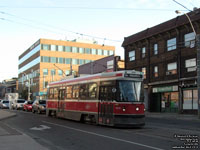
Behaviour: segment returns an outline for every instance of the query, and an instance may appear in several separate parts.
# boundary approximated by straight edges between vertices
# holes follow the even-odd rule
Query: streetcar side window
[[[67,86],[66,89],[66,98],[68,99],[72,98],[72,86]]]
[[[54,97],[54,89],[52,88],[50,88],[49,93],[49,99],[53,99]]]
[[[74,99],[78,99],[79,97],[79,85],[74,85],[73,88],[73,97]]]
[[[90,84],[89,85],[89,98],[93,99],[97,98],[97,84],[96,83],[92,83]]]
[[[56,88],[54,88],[53,95],[54,95],[54,99],[58,99],[58,89]]]
[[[80,87],[80,93],[79,91],[80,95],[80,99],[87,99],[88,97],[88,85],[86,84],[81,84]]]

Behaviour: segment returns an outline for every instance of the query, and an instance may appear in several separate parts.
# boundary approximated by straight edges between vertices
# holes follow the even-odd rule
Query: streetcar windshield
[[[142,88],[143,86],[141,81],[129,81],[123,80],[125,81],[119,81],[118,84],[119,88],[118,86],[119,91],[117,101],[121,101],[125,102],[123,101],[130,102],[136,102],[143,101],[143,88]]]

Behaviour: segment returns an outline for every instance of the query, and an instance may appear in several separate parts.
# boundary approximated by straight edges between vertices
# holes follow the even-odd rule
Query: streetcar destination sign
[[[142,78],[142,74],[125,74],[124,76],[126,77],[135,78]]]

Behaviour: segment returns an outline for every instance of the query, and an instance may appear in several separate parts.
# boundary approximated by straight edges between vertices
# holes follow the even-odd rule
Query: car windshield
[[[3,101],[3,103],[9,103],[9,101]]]
[[[39,104],[46,104],[46,101],[44,100],[39,100]]]
[[[119,96],[118,95],[117,101],[121,101],[125,102],[123,101],[130,102],[136,102],[143,101],[143,89],[142,87],[143,85],[141,81],[135,81],[123,80],[125,81],[120,81],[118,82]]]
[[[33,104],[33,102],[32,101],[28,101],[27,104]]]
[[[26,101],[24,100],[17,100],[17,103],[24,103]]]

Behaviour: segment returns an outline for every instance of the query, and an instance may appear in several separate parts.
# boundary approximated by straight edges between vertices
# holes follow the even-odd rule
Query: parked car
[[[19,100],[14,100],[13,103],[12,107],[14,108],[12,109],[18,109],[16,110],[20,109],[23,109],[23,104],[24,106],[25,100],[23,99],[17,99]]]
[[[32,106],[32,111],[33,113],[37,112],[38,114],[43,113],[47,112],[46,111],[46,100],[35,100]]]
[[[23,106],[23,110],[26,111],[32,111],[32,107],[33,101],[26,101]]]
[[[0,104],[0,108],[5,109],[5,108],[8,109],[9,107],[9,101],[7,100],[1,100]]]

